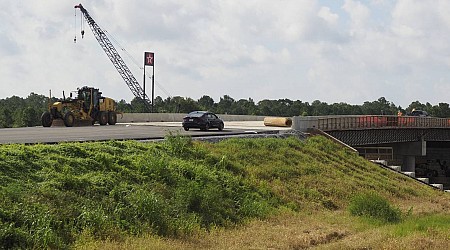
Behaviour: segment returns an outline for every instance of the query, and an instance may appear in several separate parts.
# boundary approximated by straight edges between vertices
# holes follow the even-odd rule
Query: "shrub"
[[[361,216],[371,218],[386,223],[396,223],[401,221],[401,211],[397,208],[392,207],[386,199],[373,192],[369,192],[355,195],[351,200],[349,207],[350,214],[357,216]]]

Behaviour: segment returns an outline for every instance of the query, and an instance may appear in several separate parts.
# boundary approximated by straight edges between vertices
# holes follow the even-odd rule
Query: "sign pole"
[[[152,80],[152,100],[151,104],[153,105],[151,105],[152,109],[152,113],[153,113],[154,105],[154,69],[155,67],[153,63],[152,69],[153,67]]]
[[[145,65],[152,66],[153,71],[152,80],[152,91],[151,110],[152,114],[154,110],[154,53],[152,52],[144,52],[144,101],[145,99]]]
[[[146,89],[145,69],[145,64],[144,62],[143,71],[144,71],[143,74],[143,100],[145,104]]]

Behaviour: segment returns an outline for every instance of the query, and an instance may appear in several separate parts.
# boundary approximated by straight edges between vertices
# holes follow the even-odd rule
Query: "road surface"
[[[225,127],[223,131],[219,131],[215,128],[208,131],[201,131],[197,129],[192,129],[188,131],[183,130],[180,123],[141,123],[108,125],[104,126],[94,125],[95,126],[73,127],[55,126],[50,128],[38,127],[16,128],[4,128],[0,129],[0,144],[21,143],[29,144],[38,143],[54,143],[66,141],[102,141],[114,139],[119,140],[125,140],[129,139],[136,140],[143,140],[162,139],[170,133],[175,134],[186,135],[194,137],[207,136],[228,135],[264,132],[271,130],[287,129],[288,128],[265,127],[262,122],[225,122]]]

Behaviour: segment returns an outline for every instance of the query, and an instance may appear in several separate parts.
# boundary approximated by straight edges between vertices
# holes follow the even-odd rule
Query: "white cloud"
[[[345,0],[345,4],[341,7],[349,14],[351,23],[350,24],[350,28],[349,32],[351,36],[362,36],[366,34],[367,30],[368,27],[367,22],[370,16],[370,12],[368,8],[362,3],[360,1],[350,0]]]
[[[331,103],[340,102],[359,104],[384,96],[390,101],[405,106],[416,100],[433,103],[448,102],[445,90],[450,86],[450,47],[448,41],[450,37],[450,18],[446,12],[450,7],[450,2],[443,0],[401,0],[395,1],[375,0],[369,1],[347,0],[334,1],[320,0],[240,1],[236,0],[202,1],[157,0],[143,1],[86,0],[82,3],[99,25],[108,32],[112,40],[116,39],[136,61],[138,66],[124,54],[121,46],[114,44],[140,83],[143,72],[139,69],[144,51],[155,51],[156,80],[169,94],[195,98],[208,94],[217,101],[225,94],[237,99],[250,97],[256,100],[286,98],[311,102],[317,99]],[[104,94],[117,99],[131,100],[133,96],[95,39],[87,24],[85,39],[80,36],[80,13],[74,18],[74,4],[63,1],[0,0],[3,7],[0,11],[0,99],[14,95],[26,96],[31,92],[46,94],[50,88],[58,97],[63,90],[73,90],[82,85],[92,85],[101,88]],[[156,95],[167,97],[166,92],[156,88]],[[76,33],[77,43],[72,42]]]
[[[332,12],[329,7],[321,7],[318,13],[318,16],[323,19],[328,23],[332,25],[338,24],[337,23],[339,19],[339,16],[335,13]]]

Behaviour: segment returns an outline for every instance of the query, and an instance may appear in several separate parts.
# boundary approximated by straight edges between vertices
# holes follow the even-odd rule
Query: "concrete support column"
[[[415,156],[409,155],[405,155],[404,157],[403,155],[403,159],[402,170],[404,172],[415,172]]]
[[[420,141],[403,143],[397,143],[393,145],[393,149],[397,157],[399,157],[395,159],[403,159],[402,170],[404,172],[415,172],[416,155],[417,156],[426,156],[426,142],[422,137]]]

